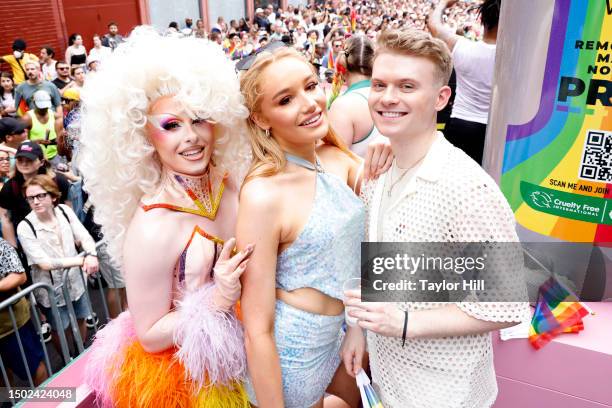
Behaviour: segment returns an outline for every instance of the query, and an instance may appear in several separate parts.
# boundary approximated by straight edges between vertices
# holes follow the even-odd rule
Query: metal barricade
[[[80,355],[84,350],[84,340],[80,335],[75,311],[71,301],[68,286],[68,275],[71,268],[66,268],[63,273],[62,278],[61,288],[69,315],[71,331],[75,340]],[[98,272],[94,277],[97,281],[100,292],[100,296],[106,320],[106,322],[110,321],[110,315],[102,282],[101,272]],[[80,273],[80,277],[85,288],[84,296],[91,312],[94,313],[93,303],[92,302],[89,294],[88,283],[84,273]],[[112,273],[114,290],[117,290],[117,300],[119,304],[119,310],[121,310],[122,312],[121,297]],[[96,248],[99,249],[105,245],[103,241],[101,241],[96,244]],[[94,332],[97,332],[98,327],[94,319]],[[77,254],[77,256],[84,256],[84,252]]]
[[[45,344],[41,330],[41,326],[38,312],[35,306],[36,303],[33,292],[36,290],[46,290],[48,294],[53,318],[57,321],[61,321],[59,309],[56,303],[55,290],[50,284],[40,282],[31,285],[17,293],[0,303],[0,311],[7,309],[11,320],[13,332],[6,336],[16,336],[16,337],[22,360],[27,374],[27,380],[30,387],[35,387],[33,376],[29,369],[27,359],[19,330],[28,322],[18,328],[18,326],[13,308],[21,298],[25,298],[29,300],[30,310],[30,319],[34,321],[34,326],[38,334],[48,375],[53,375],[53,368]],[[67,342],[64,331],[60,330],[58,334],[60,342],[61,353],[65,364],[69,363],[71,359]],[[6,389],[12,389],[4,363],[0,356],[0,369]],[[17,402],[10,398],[13,405]]]
[[[46,290],[48,294],[52,315],[57,325],[61,325],[62,320],[55,293],[61,293],[64,299],[69,318],[69,325],[78,353],[81,354],[85,349],[84,344],[86,339],[81,338],[75,311],[70,296],[68,279],[71,268],[65,268],[62,273],[61,283],[54,287],[47,283],[40,282],[31,285],[0,303],[0,311],[8,309],[13,331],[7,336],[16,336],[23,364],[26,368],[27,380],[30,387],[35,387],[33,374],[29,369],[26,355],[13,307],[22,298],[29,299],[30,318],[39,337],[48,376],[54,375],[53,368],[41,329],[41,321],[36,307],[37,303],[33,293],[37,290]],[[61,355],[65,366],[72,360],[70,354],[70,349],[65,331],[56,326],[55,330],[59,338]],[[102,281],[103,275],[99,272],[91,278],[96,280],[100,293],[100,298],[106,323],[111,320]],[[89,291],[89,287],[85,273],[80,273],[79,275],[85,289],[83,294],[90,310],[93,314],[94,310]],[[0,359],[0,369],[6,390],[12,389],[4,362]],[[120,291],[115,280],[115,276],[111,273],[112,287],[107,289],[117,291],[118,310],[123,311]],[[101,241],[95,245],[98,250],[105,244]],[[97,332],[98,326],[94,323],[93,331]],[[84,257],[84,252],[77,254]],[[14,406],[16,401],[10,399]]]

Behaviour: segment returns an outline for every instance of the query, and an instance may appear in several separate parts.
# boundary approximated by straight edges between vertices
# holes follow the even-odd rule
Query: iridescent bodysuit
[[[247,408],[248,402],[241,383],[246,370],[246,364],[242,328],[233,312],[234,300],[227,297],[216,287],[213,269],[223,244],[222,240],[208,233],[198,225],[194,225],[175,264],[172,294],[173,309],[177,312],[173,339],[176,346],[158,353],[147,353],[137,339],[130,311],[124,312],[97,333],[89,355],[87,382],[96,392],[99,406],[106,407],[166,406]],[[192,214],[214,220],[224,188],[219,178],[219,188],[213,196],[210,179],[191,179],[165,172],[158,193],[141,199],[142,210],[149,211],[158,208]]]

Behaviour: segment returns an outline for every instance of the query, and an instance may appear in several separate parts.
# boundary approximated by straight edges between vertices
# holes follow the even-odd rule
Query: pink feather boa
[[[178,324],[174,334],[174,342],[179,346],[176,355],[185,368],[188,374],[197,385],[218,384],[229,385],[233,382],[243,380],[246,373],[246,356],[244,346],[243,328],[233,312],[217,310],[213,302],[213,293],[216,289],[215,285],[211,283],[191,292],[187,292],[181,301],[177,301]]]

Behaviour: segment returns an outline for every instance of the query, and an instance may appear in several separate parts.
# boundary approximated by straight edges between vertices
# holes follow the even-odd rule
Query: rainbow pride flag
[[[529,342],[535,349],[539,349],[545,345],[553,338],[562,333],[578,333],[584,329],[582,318],[592,312],[583,303],[579,302],[577,297],[566,287],[553,277],[552,277],[539,287],[538,302],[531,323],[529,334]]]
[[[327,66],[328,69],[335,69],[335,63],[332,51],[330,48],[328,55]]]
[[[357,22],[357,15],[355,10],[353,9],[352,9],[350,14],[351,22],[351,26],[350,24],[351,30],[351,32],[354,33],[356,32]]]
[[[17,116],[22,117],[28,112],[29,108],[25,100],[25,99],[22,98],[17,108]]]
[[[339,95],[341,90],[344,83],[344,77],[347,73],[346,67],[341,64],[337,64],[332,83],[331,93],[327,105],[328,110],[334,101]]]

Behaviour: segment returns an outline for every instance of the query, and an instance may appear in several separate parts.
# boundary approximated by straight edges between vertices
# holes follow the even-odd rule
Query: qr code
[[[608,132],[600,130],[589,130],[587,133],[580,167],[579,176],[581,179],[600,182],[612,183],[612,132]]]

